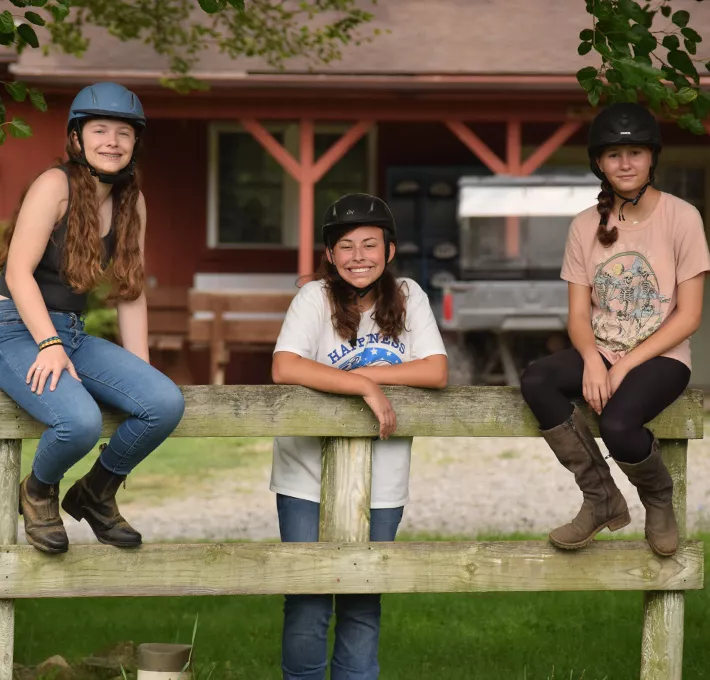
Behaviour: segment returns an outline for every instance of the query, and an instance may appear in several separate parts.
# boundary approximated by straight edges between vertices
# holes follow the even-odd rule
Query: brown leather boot
[[[678,548],[679,540],[679,533],[672,505],[673,481],[662,459],[658,440],[654,439],[650,455],[644,460],[636,464],[617,462],[621,470],[625,473],[632,484],[637,488],[640,499],[646,510],[645,533],[650,546],[655,553],[661,556],[669,556],[674,554]]]
[[[20,483],[19,498],[19,513],[23,516],[24,520],[26,538],[31,545],[42,552],[53,554],[63,553],[68,550],[68,538],[59,513],[59,484],[46,484],[38,480],[32,472]]]
[[[126,477],[109,472],[97,459],[91,470],[68,490],[62,502],[62,508],[77,521],[86,520],[100,542],[119,547],[136,547],[142,544],[141,534],[132,528],[120,513],[115,498],[118,489]]]
[[[592,541],[596,534],[605,528],[615,531],[629,524],[630,517],[625,499],[614,482],[607,464],[593,437],[581,412],[576,406],[573,413],[568,420],[553,429],[542,432],[543,436],[563,466],[574,473],[576,482],[583,494],[583,503],[576,517],[569,523],[550,531],[549,539],[552,544],[561,549],[576,549],[584,547]]]

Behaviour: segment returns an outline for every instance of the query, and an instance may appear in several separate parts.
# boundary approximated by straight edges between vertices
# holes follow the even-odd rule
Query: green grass
[[[139,497],[155,499],[179,496],[187,492],[191,495],[199,495],[200,491],[209,487],[211,481],[224,479],[229,471],[239,469],[235,476],[247,491],[251,489],[251,476],[271,463],[272,451],[272,438],[175,438],[169,440],[157,449],[141,463],[138,473],[129,477],[126,489],[121,492],[121,502],[128,503]],[[69,470],[61,484],[62,489],[68,489],[71,484],[89,470],[98,455],[98,447]],[[22,476],[28,475],[38,440],[24,440],[22,455]]]
[[[385,595],[380,660],[383,680],[628,680],[638,678],[643,604],[642,593],[526,593]],[[33,665],[56,653],[76,661],[107,645],[124,640],[140,642],[190,642],[196,615],[200,614],[196,645],[196,664],[217,664],[212,680],[277,680],[279,676],[282,597],[238,597],[21,600],[16,605],[15,657],[18,663]],[[249,489],[255,476],[271,463],[271,439],[171,439],[141,464],[140,473],[130,478],[127,490],[121,492],[123,501],[144,497],[158,498],[201,493],[214,479],[237,478]],[[687,593],[684,676],[690,680],[710,678],[710,593],[706,590]],[[92,466],[95,451],[69,472],[61,485],[65,488]],[[26,441],[23,451],[23,473],[28,472],[36,442]],[[406,540],[436,540],[444,537],[419,534],[402,537]],[[705,534],[706,562],[710,581],[710,534]],[[519,534],[502,537],[513,541],[532,537]],[[502,451],[501,458],[512,457],[512,451]],[[481,540],[496,540],[500,536],[481,536]]]
[[[387,595],[383,599],[383,618],[380,658],[383,680],[582,680],[626,680],[638,677],[643,606],[643,594],[623,592],[596,592],[592,593],[523,593]],[[200,614],[195,651],[197,664],[218,664],[212,678],[267,680],[280,678],[279,664],[282,597],[242,596],[235,597],[18,600],[15,638],[16,662],[33,665],[56,653],[75,661],[106,645],[123,640],[142,642],[190,642],[196,615]],[[686,613],[684,677],[692,680],[710,678],[710,593],[706,590],[687,592]],[[710,535],[705,535],[706,561],[710,575]]]

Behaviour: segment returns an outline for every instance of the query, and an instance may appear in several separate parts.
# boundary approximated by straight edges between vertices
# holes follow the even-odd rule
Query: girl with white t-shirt
[[[710,257],[701,217],[693,205],[653,187],[654,174],[661,148],[660,128],[652,114],[639,104],[615,104],[602,111],[591,124],[588,148],[591,170],[603,181],[597,204],[577,215],[570,228],[561,275],[569,284],[569,335],[574,347],[532,363],[521,378],[523,396],[538,420],[543,435],[562,465],[572,472],[585,500],[575,519],[549,533],[552,544],[562,549],[576,549],[587,545],[602,529],[618,530],[630,522],[627,505],[580,411],[569,401],[582,396],[599,416],[599,431],[610,454],[637,489],[646,511],[645,532],[651,548],[660,556],[670,556],[678,549],[679,534],[672,506],[673,481],[661,457],[659,443],[645,426],[681,394],[690,380],[690,337],[700,326],[705,275],[710,268]]]
[[[379,385],[403,385],[425,388],[444,388],[447,381],[447,357],[426,293],[411,279],[396,279],[387,266],[395,255],[397,239],[394,218],[384,200],[365,194],[349,194],[329,206],[322,229],[326,252],[316,278],[303,286],[289,308],[275,348],[271,375],[275,383],[301,385],[326,392],[361,396],[379,421],[380,439],[373,443],[371,541],[394,541],[407,498],[412,438],[389,438],[396,430],[396,414]],[[321,439],[314,437],[277,437],[274,443],[274,458],[270,489],[275,492],[282,542],[313,542],[318,540],[321,469]],[[335,600],[336,627],[330,680],[373,680],[379,676],[378,649],[380,614],[380,595],[336,595]],[[327,633],[333,610],[333,595],[286,595],[282,648],[283,679],[324,680],[327,666]]]

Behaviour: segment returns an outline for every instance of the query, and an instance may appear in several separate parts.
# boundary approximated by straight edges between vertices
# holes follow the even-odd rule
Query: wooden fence
[[[544,541],[506,542],[368,543],[372,438],[378,430],[374,417],[360,398],[331,396],[296,386],[185,386],[186,413],[174,437],[324,436],[320,544],[227,543],[188,545],[146,545],[136,550],[122,550],[102,545],[72,545],[65,555],[47,556],[26,545],[16,545],[21,440],[40,436],[43,428],[0,392],[0,680],[12,680],[15,598],[309,593],[543,591],[582,590],[631,590],[646,591],[641,656],[641,680],[681,680],[685,590],[703,588],[704,563],[702,543],[682,539],[678,553],[669,559],[655,556],[644,541],[599,541],[578,552],[558,551]],[[442,391],[384,388],[397,411],[399,436],[518,437],[540,436],[534,419],[515,388],[453,387]],[[674,505],[683,538],[686,526],[686,441],[703,437],[702,393],[689,390],[651,424],[675,483]],[[105,411],[104,435],[110,435],[120,421],[120,415]],[[471,465],[476,466],[475,443],[471,443]]]

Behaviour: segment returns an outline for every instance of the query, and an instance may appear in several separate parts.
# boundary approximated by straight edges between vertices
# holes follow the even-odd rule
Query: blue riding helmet
[[[101,117],[125,120],[140,128],[145,128],[146,120],[142,104],[136,95],[120,84],[111,82],[101,82],[84,88],[76,96],[70,108],[67,127],[71,128],[75,121],[79,122],[83,119]]]
[[[111,82],[102,82],[83,88],[76,96],[70,108],[68,120],[68,132],[76,131],[80,148],[80,158],[74,161],[87,167],[92,175],[98,178],[100,182],[111,185],[125,182],[134,176],[136,162],[135,153],[128,165],[116,174],[100,173],[86,161],[82,130],[82,123],[93,118],[103,118],[123,120],[129,123],[136,129],[136,133],[140,134],[146,126],[146,119],[141,102],[135,94],[120,84]]]

